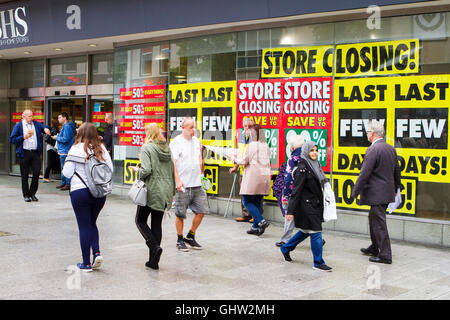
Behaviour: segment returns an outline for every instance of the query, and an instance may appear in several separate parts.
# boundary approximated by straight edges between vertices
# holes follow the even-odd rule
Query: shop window
[[[111,52],[110,54],[100,54],[92,56],[92,77],[91,84],[102,84],[113,83],[113,70],[114,56]]]
[[[17,89],[22,88],[27,88],[44,87],[44,68],[45,60],[37,60],[35,61],[15,62],[11,63],[11,88]]]
[[[86,84],[87,60],[87,56],[81,56],[77,57],[60,58],[50,59],[49,64],[49,86],[62,86],[81,85]]]

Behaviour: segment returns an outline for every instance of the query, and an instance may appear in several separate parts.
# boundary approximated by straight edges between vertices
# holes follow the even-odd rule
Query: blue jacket
[[[16,155],[20,158],[24,158],[23,144],[24,138],[22,121],[19,121],[14,127],[12,132],[10,136],[10,142],[16,145]],[[50,127],[42,124],[36,121],[33,121],[36,137],[39,133],[39,137],[37,140],[37,144],[39,153],[41,153],[43,149],[43,145],[42,136],[44,133],[44,128],[50,129]]]
[[[73,122],[69,121],[62,128],[59,134],[56,138],[57,142],[57,146],[58,154],[63,155],[67,155],[69,150],[73,144],[74,142],[74,138],[76,134],[76,126]]]

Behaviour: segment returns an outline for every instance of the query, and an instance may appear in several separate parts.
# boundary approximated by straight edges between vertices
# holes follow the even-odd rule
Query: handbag
[[[138,179],[136,179],[129,191],[128,193],[128,197],[133,201],[133,203],[139,206],[143,206],[143,207],[147,205],[147,187],[145,183],[141,180],[140,179],[140,169]]]
[[[323,212],[323,218],[324,222],[327,222],[331,220],[337,220],[336,204],[335,197],[334,193],[329,182],[324,183],[323,194],[323,203],[324,207]]]

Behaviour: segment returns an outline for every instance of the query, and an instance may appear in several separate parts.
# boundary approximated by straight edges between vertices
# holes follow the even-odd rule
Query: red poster
[[[132,87],[130,88],[121,88],[119,92],[120,92],[120,99],[123,100],[145,99],[164,98],[165,96],[165,85],[159,85],[157,86]]]
[[[92,122],[97,123],[105,123],[105,120],[106,112],[92,112]]]
[[[258,80],[238,81],[237,98],[237,131],[242,127],[242,120],[247,117],[252,118],[254,122],[265,128],[277,131],[267,135],[272,145],[276,143],[273,138],[278,136],[278,168],[290,153],[287,146],[290,135],[301,135],[306,141],[311,140],[317,142],[319,146],[319,159],[326,172],[330,171],[331,149],[332,89],[332,77],[319,77],[317,78],[277,79]]]
[[[22,113],[12,113],[11,116],[11,121],[15,123],[20,122],[21,122],[22,118]]]
[[[122,116],[137,115],[148,116],[161,115],[165,115],[165,107],[164,102],[160,102],[156,103],[138,103],[124,104],[120,104],[120,115]]]
[[[145,134],[129,133],[120,133],[119,136],[119,145],[138,146],[138,147],[142,146],[144,142]]]
[[[163,130],[164,128],[164,119],[133,119],[125,118],[119,120],[119,131],[144,131],[145,129],[145,125],[149,123],[156,122]]]

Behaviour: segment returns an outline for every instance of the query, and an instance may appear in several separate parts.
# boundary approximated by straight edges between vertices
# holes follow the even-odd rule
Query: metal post
[[[230,193],[229,200],[228,198],[227,206],[225,211],[224,218],[228,217],[227,216],[230,203],[231,199],[232,196],[234,191],[237,174],[237,170],[234,174],[234,177],[232,187]]]

